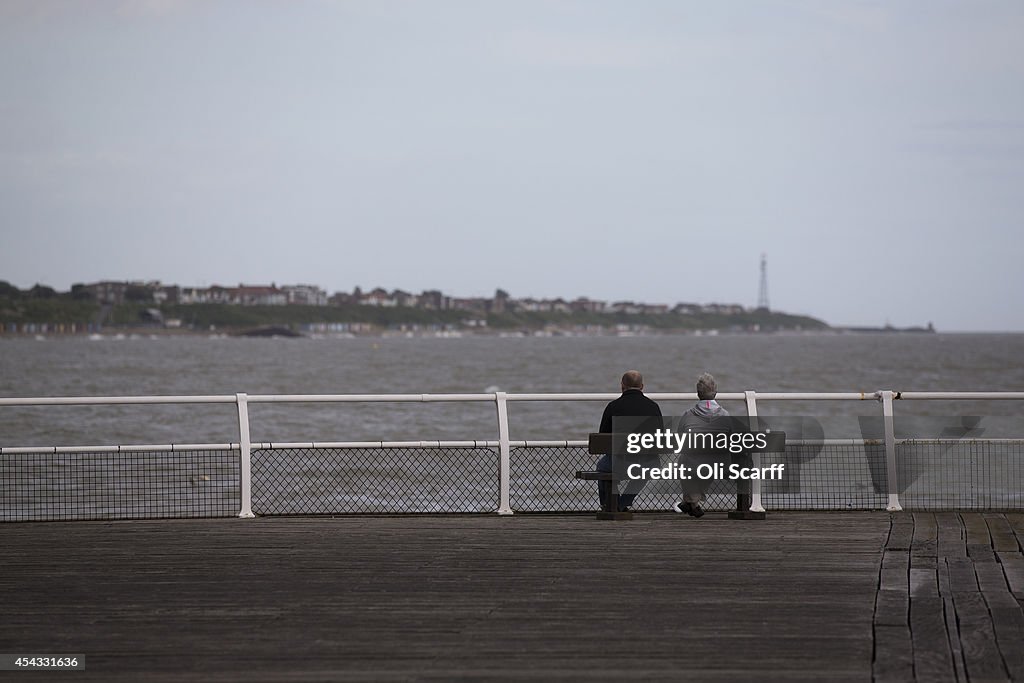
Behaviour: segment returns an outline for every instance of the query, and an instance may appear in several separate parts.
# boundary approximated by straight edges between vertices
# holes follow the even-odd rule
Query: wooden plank
[[[1009,677],[1003,665],[1000,652],[995,640],[995,634],[988,609],[980,593],[955,593],[953,600],[959,627],[959,637],[969,679],[992,680],[1003,680]]]
[[[968,545],[968,555],[971,561],[976,564],[991,563],[996,563],[996,558],[991,546],[975,545]]]
[[[879,589],[885,591],[890,590],[909,594],[909,564],[910,558],[908,553],[904,551],[895,551],[885,550],[883,555],[879,579]]]
[[[910,558],[910,565],[912,569],[920,569],[935,572],[938,558],[934,556],[918,555],[914,555],[912,554]]]
[[[911,553],[924,554],[934,554],[937,540],[937,526],[934,513],[924,512],[914,512],[912,515],[913,523],[912,542]]]
[[[875,608],[873,623],[877,626],[909,626],[908,618],[910,603],[909,595],[905,591],[897,590],[879,590],[876,596]]]
[[[916,597],[911,600],[910,609],[910,621],[913,649],[914,673],[917,680],[955,680],[955,673],[946,626],[943,600],[938,597]]]
[[[997,553],[999,562],[1008,584],[1010,590],[1018,600],[1024,600],[1024,556],[1020,553],[1001,553]]]
[[[991,549],[991,540],[987,524],[980,513],[959,513],[965,528],[968,554],[975,562],[982,561],[995,562]]]
[[[912,598],[925,596],[930,597],[938,597],[938,590],[936,570],[932,569],[921,569],[912,567],[909,571],[910,594]]]
[[[892,513],[892,524],[888,538],[885,547],[888,550],[910,550],[912,542],[914,529],[913,517],[907,513]]]
[[[997,563],[984,563],[974,565],[980,590],[984,597],[987,604],[991,607],[997,606],[1002,607],[1016,607],[1016,600],[1010,591],[1001,565]]]
[[[988,527],[993,549],[997,552],[1018,552],[1020,549],[1013,531],[1008,521],[1002,513],[985,513],[983,517]]]
[[[1014,680],[1024,680],[1024,614],[1018,606],[990,608],[990,612],[998,646],[1006,666]]]
[[[951,597],[943,597],[944,607],[944,615],[946,623],[946,630],[956,676],[955,681],[967,681],[966,670],[961,646],[953,601]]]
[[[914,663],[913,648],[910,629],[905,626],[875,626],[874,631],[874,658],[872,670],[873,680],[877,682],[902,682],[913,680],[913,667]]]
[[[948,569],[950,582],[950,588],[952,593],[965,592],[971,592],[976,593],[980,591],[976,576],[974,563],[967,559],[946,559],[946,564]]]
[[[941,512],[935,514],[938,545],[937,552],[940,557],[966,557],[966,538],[960,518],[955,512]]]
[[[1005,517],[1007,521],[1014,533],[1020,548],[1024,551],[1024,513],[1006,513]]]

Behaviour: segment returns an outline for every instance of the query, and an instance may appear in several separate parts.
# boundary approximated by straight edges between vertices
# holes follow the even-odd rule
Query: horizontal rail
[[[352,403],[497,402],[497,393],[426,394],[286,394],[248,395],[248,403]],[[47,397],[0,397],[0,406],[100,405],[151,404],[206,404],[213,403],[232,404],[238,402],[235,395],[176,395],[172,396],[111,396]],[[881,393],[877,392],[752,392],[758,401],[872,400],[878,401]],[[1024,392],[893,392],[893,400],[1024,400]],[[619,397],[619,393],[604,392],[600,393],[509,393],[504,396],[508,402],[535,402],[608,401]],[[697,400],[697,394],[690,392],[651,392],[646,395],[655,400],[677,401]],[[717,400],[744,400],[747,396],[741,392],[718,393]]]
[[[334,395],[330,394],[318,395],[248,395],[248,403],[282,403],[305,402],[328,402],[351,403],[379,402],[493,402],[497,399],[493,393],[481,394],[348,394]]]
[[[398,448],[407,449],[454,448],[499,448],[500,442],[496,440],[431,440],[425,441],[349,441],[327,442],[255,442],[250,445],[253,450]],[[128,445],[92,446],[0,447],[0,455],[33,454],[159,452],[220,451],[239,451],[239,443],[222,444],[134,444]],[[899,438],[894,442],[899,445],[913,444],[918,445],[1024,444],[1024,438]],[[884,439],[842,438],[822,439],[787,439],[787,446],[875,446],[884,445]],[[588,440],[513,440],[508,443],[513,448],[563,448],[588,447]]]
[[[862,401],[867,400],[878,401],[880,392],[762,392],[755,392],[754,396],[758,401],[767,400],[850,400]]]
[[[253,442],[251,448],[265,450],[292,449],[355,449],[378,448],[407,448],[412,449],[423,448],[497,448],[500,442],[494,440],[469,440],[431,441],[363,441],[341,442]]]
[[[506,394],[506,400],[511,401],[528,401],[532,402],[551,401],[609,401],[617,398],[622,394],[605,392],[603,393],[540,393]],[[697,393],[661,393],[645,393],[647,397],[656,400],[697,400]],[[742,393],[719,393],[718,400],[742,400],[744,396]]]
[[[1020,444],[1024,443],[1024,439],[1017,438],[916,438],[900,438],[895,440],[896,444],[901,445],[909,444],[920,445],[969,445],[992,444]]]
[[[147,444],[118,445],[100,446],[60,446],[38,447],[0,447],[0,455],[29,454],[95,453],[159,452],[214,451],[239,451],[239,443],[228,443],[226,444]]]
[[[499,440],[477,440],[471,441],[442,440],[438,441],[388,441],[356,442],[317,442],[283,443],[277,442],[252,444],[253,448],[268,449],[303,448],[332,448],[336,449],[355,448],[497,448],[501,445]],[[587,447],[588,441],[584,440],[513,440],[509,442],[510,447]]]
[[[796,392],[755,392],[755,397],[760,400],[878,400],[878,392],[820,392],[816,393]],[[553,393],[549,394],[506,394],[507,401],[591,401],[612,400],[619,397],[619,393]],[[681,393],[652,392],[644,394],[654,400],[699,400],[695,392]],[[743,392],[719,392],[715,398],[720,401],[745,400],[746,396]]]
[[[439,440],[437,441],[370,441],[348,442],[271,442],[253,443],[251,448],[264,450],[302,448],[311,449],[345,449],[378,448],[500,448],[500,440]],[[510,447],[585,447],[589,443],[585,440],[514,440],[509,442]]]
[[[71,405],[107,405],[130,404],[178,404],[235,403],[237,398],[233,395],[201,395],[197,396],[119,396],[97,397],[37,397],[15,398],[0,398],[0,406]]]
[[[253,450],[310,449],[420,448],[499,448],[500,442],[496,440],[439,440],[435,441],[367,441],[335,442],[255,442],[250,445]],[[178,452],[202,450],[209,451],[239,451],[239,443],[224,444],[146,444],[94,446],[0,447],[0,455],[32,454],[153,452]],[[511,447],[557,448],[562,447],[586,447],[589,443],[585,440],[516,440],[508,442]]]
[[[877,445],[884,445],[884,439],[844,438],[810,439],[790,439],[786,438],[786,446],[854,446]]]
[[[1020,400],[1024,399],[1024,392],[1016,392],[1006,391],[1004,392],[894,392],[894,400]]]

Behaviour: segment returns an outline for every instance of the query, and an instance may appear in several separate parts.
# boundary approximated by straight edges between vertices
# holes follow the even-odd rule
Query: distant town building
[[[701,305],[692,303],[677,303],[673,308],[671,312],[682,315],[695,315],[700,313],[702,308]]]
[[[296,284],[298,285],[288,285],[282,286],[281,290],[285,293],[288,304],[299,305],[326,306],[328,302],[328,298],[326,292],[320,288],[314,285]]]
[[[404,307],[417,307],[419,300],[419,298],[411,293],[397,289],[392,292],[391,296],[395,301],[397,306]]]
[[[448,310],[451,306],[451,298],[444,295],[438,290],[426,290],[419,295],[419,307],[432,310]]]
[[[175,284],[170,286],[161,286],[155,289],[153,293],[153,300],[157,305],[170,304],[175,304],[179,303],[180,299],[181,288]]]
[[[282,290],[272,284],[268,286],[264,285],[241,285],[228,295],[232,296],[239,305],[286,305],[288,302],[288,295]]]
[[[641,307],[632,301],[622,301],[613,303],[607,308],[608,312],[615,313],[637,314],[641,312]]]
[[[85,285],[78,290],[87,292],[94,300],[101,304],[121,305],[127,302],[140,303],[150,303],[154,301],[154,292],[161,287],[159,281],[127,281],[123,282],[111,281],[103,281]]]
[[[504,290],[500,288],[496,290],[494,297],[491,301],[490,311],[496,314],[504,313],[508,310],[509,294]]]
[[[607,305],[605,301],[599,301],[591,300],[585,297],[579,297],[570,304],[571,310],[575,312],[581,312],[600,313],[604,312]]]
[[[397,305],[395,298],[384,289],[379,287],[374,289],[370,292],[361,296],[357,300],[359,304],[364,305],[384,307],[393,307]]]
[[[485,313],[488,307],[487,300],[478,297],[472,298],[451,298],[449,307],[453,310],[459,310]]]

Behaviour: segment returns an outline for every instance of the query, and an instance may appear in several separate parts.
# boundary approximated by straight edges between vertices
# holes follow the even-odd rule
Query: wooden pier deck
[[[85,654],[87,670],[57,674],[0,672],[0,680],[151,681],[521,680],[864,681],[968,681],[1024,679],[1024,514],[786,513],[760,521],[732,521],[712,512],[699,521],[675,515],[639,514],[632,522],[599,522],[590,515],[424,516],[186,520],[0,524],[0,653]]]

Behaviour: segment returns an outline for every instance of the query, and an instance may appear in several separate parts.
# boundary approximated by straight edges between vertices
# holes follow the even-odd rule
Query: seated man
[[[677,429],[679,433],[689,430],[699,433],[730,434],[734,431],[734,423],[728,412],[715,401],[717,393],[717,384],[715,378],[709,373],[704,373],[698,378],[696,388],[699,400],[694,407],[685,412]],[[710,480],[692,477],[682,481],[683,501],[676,503],[672,508],[678,513],[684,513],[697,518],[704,516],[704,510],[701,508]],[[697,452],[683,453],[682,462],[695,473],[698,465],[712,462],[716,459],[713,454]]]
[[[613,433],[613,417],[661,417],[662,413],[658,404],[643,394],[644,384],[642,374],[634,369],[623,374],[620,384],[622,395],[608,404],[604,411],[598,432],[605,433]],[[644,486],[643,480],[629,482],[626,492],[619,497],[619,511],[629,511],[636,496]],[[602,509],[606,509],[612,486],[619,483],[610,481],[598,481],[599,497]],[[611,454],[606,454],[599,459],[596,468],[599,472],[613,472]]]

